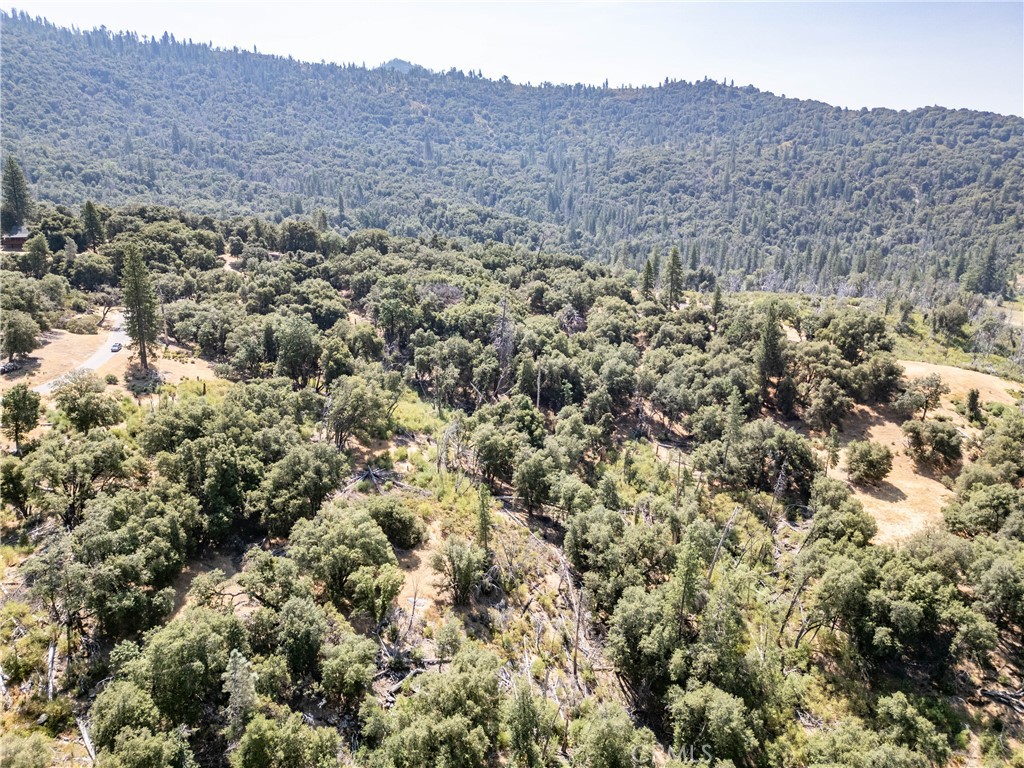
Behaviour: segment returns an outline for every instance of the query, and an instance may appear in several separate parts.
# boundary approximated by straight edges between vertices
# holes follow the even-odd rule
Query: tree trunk
[[[148,366],[146,344],[144,334],[140,334],[139,347],[140,361],[142,368],[144,371],[148,370]]]
[[[809,581],[809,577],[805,577],[796,589],[781,623],[777,639],[777,643],[781,648],[781,643],[784,632],[794,609],[799,598]]]

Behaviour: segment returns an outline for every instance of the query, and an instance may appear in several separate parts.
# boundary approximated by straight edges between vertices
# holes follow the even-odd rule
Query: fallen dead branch
[[[1024,686],[1016,691],[1002,691],[990,689],[982,689],[979,691],[981,695],[1007,707],[1019,714],[1024,714]]]
[[[82,736],[83,742],[88,753],[92,763],[95,764],[96,760],[96,753],[95,748],[91,739],[84,721],[82,718],[76,718],[77,725]]]
[[[824,724],[824,720],[804,711],[799,710],[796,712],[798,721],[806,728],[810,728],[814,729],[821,728]]]
[[[368,481],[372,483],[377,493],[383,493],[386,484],[422,495],[429,496],[429,492],[422,488],[402,482],[398,474],[392,471],[368,466],[361,471],[354,473],[342,489],[341,494],[348,494],[360,483]]]

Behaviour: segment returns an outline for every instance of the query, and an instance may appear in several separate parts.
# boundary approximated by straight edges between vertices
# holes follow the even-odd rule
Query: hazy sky
[[[131,30],[151,36],[169,32],[180,38],[291,56],[303,60],[365,63],[371,67],[397,57],[434,69],[482,70],[486,77],[508,76],[518,82],[654,84],[666,79],[726,79],[793,97],[815,99],[851,108],[882,106],[906,109],[934,104],[1024,115],[1024,2],[639,2],[331,2],[39,2],[24,0],[15,7],[63,25]]]

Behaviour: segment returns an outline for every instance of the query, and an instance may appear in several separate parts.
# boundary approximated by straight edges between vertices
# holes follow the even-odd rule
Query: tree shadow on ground
[[[858,489],[878,500],[890,503],[895,503],[903,501],[909,497],[900,489],[888,481],[884,481],[877,485],[862,484],[857,486]]]

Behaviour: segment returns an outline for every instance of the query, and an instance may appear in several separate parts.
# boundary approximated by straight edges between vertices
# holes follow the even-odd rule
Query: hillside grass
[[[972,330],[969,326],[960,337],[941,339],[934,334],[921,313],[915,312],[911,317],[906,328],[898,329],[895,336],[894,354],[901,359],[953,366],[989,374],[1017,382],[1024,382],[1024,372],[1019,365],[1004,357],[993,354],[985,355],[970,351]]]

